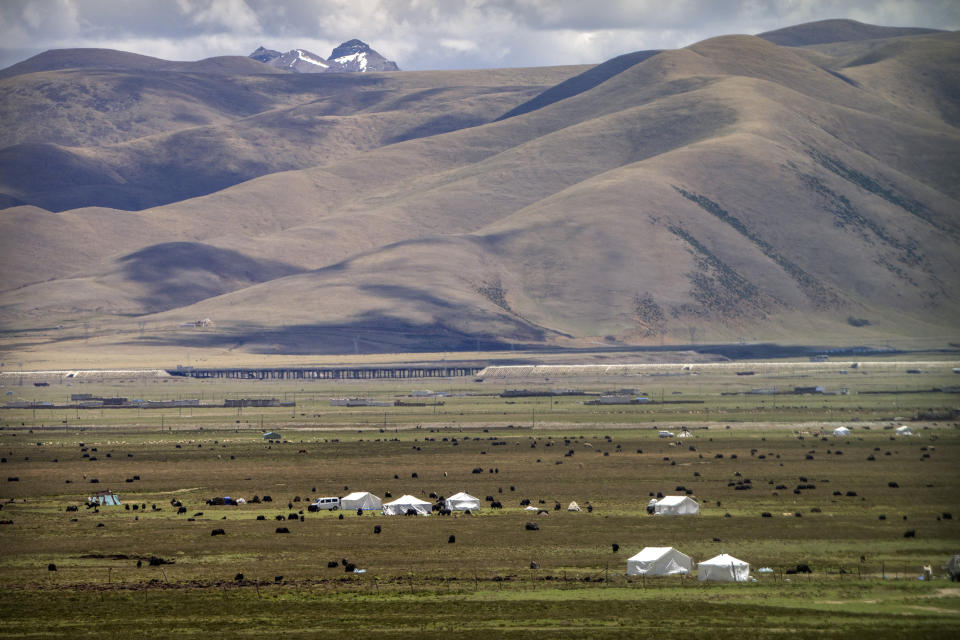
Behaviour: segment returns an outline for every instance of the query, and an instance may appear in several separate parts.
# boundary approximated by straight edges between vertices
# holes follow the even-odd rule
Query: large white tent
[[[419,515],[430,515],[432,511],[431,507],[431,503],[419,499],[410,495],[404,495],[396,500],[382,505],[383,515],[404,515],[411,509]]]
[[[671,547],[645,547],[638,553],[627,560],[627,575],[648,575],[653,576],[666,575],[689,574],[692,569],[692,561],[690,557]]]
[[[368,492],[353,492],[341,499],[341,508],[345,510],[355,510],[359,509],[366,510],[378,510],[382,508],[382,500],[378,497]]]
[[[654,515],[696,515],[699,511],[699,504],[695,501],[687,496],[667,496],[658,500],[654,506]]]
[[[841,426],[833,430],[833,436],[850,436],[850,430],[846,427]]]
[[[896,428],[895,431],[896,435],[909,436],[915,435],[912,430],[909,426],[903,425]]]
[[[698,581],[738,582],[746,582],[749,578],[749,564],[727,554],[721,554],[697,564]]]
[[[478,510],[481,507],[479,499],[464,492],[460,492],[451,496],[444,501],[445,508],[454,511]]]

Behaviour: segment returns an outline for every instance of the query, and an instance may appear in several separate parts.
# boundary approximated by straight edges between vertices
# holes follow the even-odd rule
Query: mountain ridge
[[[936,29],[909,27],[894,27],[871,25],[848,19],[828,19],[801,24],[761,33],[756,36],[778,45],[796,47],[834,43],[893,38],[905,36],[924,35],[944,32]]]
[[[387,72],[400,70],[396,63],[388,60],[361,40],[353,39],[336,46],[327,59],[304,49],[293,49],[284,53],[260,46],[247,57],[277,69],[297,73],[370,72]]]

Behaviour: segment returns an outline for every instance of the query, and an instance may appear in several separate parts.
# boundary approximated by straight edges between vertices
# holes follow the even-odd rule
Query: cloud
[[[210,30],[237,34],[252,33],[259,33],[260,27],[257,16],[243,0],[177,0],[177,4],[182,14],[194,24]]]
[[[952,30],[960,28],[960,3],[948,0],[591,0],[292,0],[83,0],[1,0],[0,15],[0,67],[51,48],[100,47],[123,49],[154,56],[193,60],[216,55],[245,55],[260,45],[285,50],[300,46],[326,57],[335,45],[352,38],[360,38],[405,69],[431,69],[595,63],[634,50],[682,47],[707,37],[732,33],[754,33],[827,18],[849,18],[868,23],[895,26],[921,26]]]
[[[458,39],[444,38],[439,41],[440,46],[458,52],[470,52],[478,50],[480,46],[477,42],[465,39]]]

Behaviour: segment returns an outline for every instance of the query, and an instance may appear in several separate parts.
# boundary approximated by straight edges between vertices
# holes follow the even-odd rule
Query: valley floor
[[[5,383],[13,395],[63,403],[74,393],[153,400],[202,397],[207,407],[100,409],[0,409],[0,543],[0,637],[208,637],[365,635],[433,637],[718,637],[951,637],[960,618],[960,591],[944,577],[943,565],[959,548],[958,474],[960,429],[952,411],[953,363],[933,360],[914,372],[864,363],[856,370],[811,373],[786,363],[751,363],[756,375],[740,376],[727,368],[692,375],[560,380],[431,380],[439,394],[423,398],[425,381],[203,381],[184,379],[85,379],[39,387]],[[724,552],[751,563],[750,583],[705,585],[693,577],[645,578],[625,575],[626,559],[646,546],[674,546],[698,562]],[[461,490],[476,495],[484,506],[475,513],[413,517],[306,509],[311,500],[360,490],[391,500],[407,493],[432,502]],[[628,388],[656,401],[647,405],[588,405],[591,395],[504,397],[502,391],[576,389],[587,395]],[[702,506],[697,517],[648,516],[645,506],[657,494],[690,495]],[[809,386],[817,382],[832,390],[846,384],[846,395],[750,395],[751,388]],[[328,399],[348,395],[422,402],[422,406],[332,407]],[[292,407],[223,407],[225,399],[271,397],[296,402]],[[99,490],[117,491],[123,506],[87,508],[86,499]],[[222,496],[244,497],[239,507],[207,503]],[[913,436],[894,435],[899,423],[911,426]],[[852,429],[847,436],[832,435],[840,423]],[[282,433],[279,441],[264,440],[267,430]],[[935,579],[918,580],[929,565]]]

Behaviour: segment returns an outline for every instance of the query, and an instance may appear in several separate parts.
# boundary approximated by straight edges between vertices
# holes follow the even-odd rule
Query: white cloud
[[[732,33],[754,33],[826,18],[849,18],[869,23],[896,26],[922,26],[951,30],[960,28],[960,3],[953,0],[651,0],[177,0],[0,0],[0,67],[49,48],[108,46],[161,57],[172,55],[180,59],[218,55],[245,55],[261,44],[276,49],[305,48],[324,56],[345,39],[360,38],[405,69],[456,68],[594,63],[634,50],[682,47],[707,37]]]
[[[464,39],[460,39],[442,38],[439,42],[442,47],[459,52],[468,52],[477,50],[479,46],[476,42]]]
[[[176,0],[182,12],[195,25],[236,34],[259,32],[260,26],[256,15],[249,7],[244,0]]]

